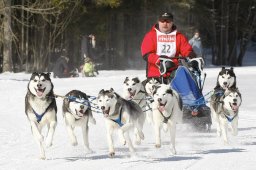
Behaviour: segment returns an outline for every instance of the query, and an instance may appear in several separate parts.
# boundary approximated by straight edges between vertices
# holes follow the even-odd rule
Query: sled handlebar
[[[188,57],[169,57],[171,58],[165,57],[167,58],[163,58],[159,59],[164,63],[166,62],[169,61],[173,62],[173,59],[184,60],[188,59],[186,58]],[[161,76],[165,74],[167,70],[166,66],[164,65],[166,64],[163,64],[163,70],[160,70],[160,72]]]

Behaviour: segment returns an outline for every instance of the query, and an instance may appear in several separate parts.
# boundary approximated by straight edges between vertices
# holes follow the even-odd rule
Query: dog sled
[[[212,122],[211,119],[211,113],[210,108],[206,105],[206,101],[202,92],[203,87],[206,74],[202,75],[202,67],[203,69],[202,62],[198,57],[194,60],[192,59],[196,67],[194,66],[193,68],[188,66],[180,65],[176,71],[175,77],[174,77],[170,83],[170,86],[178,92],[182,99],[183,105],[183,122],[186,123],[191,124],[196,130],[203,131],[210,131]],[[203,76],[204,76],[203,81],[202,78]],[[188,65],[190,64],[189,62]]]

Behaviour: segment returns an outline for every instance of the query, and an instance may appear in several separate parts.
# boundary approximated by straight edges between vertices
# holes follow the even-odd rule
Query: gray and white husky
[[[152,120],[152,112],[151,112],[149,107],[150,107],[148,103],[147,102],[147,94],[145,90],[145,88],[141,81],[140,81],[138,77],[126,77],[123,83],[123,95],[124,99],[129,100],[131,100],[138,104],[142,109],[144,114],[146,114],[147,119],[151,124]]]
[[[211,99],[211,111],[213,118],[214,121],[215,119],[217,130],[217,136],[222,137],[224,144],[228,144],[229,143],[228,138],[227,131],[228,133],[228,125],[230,122],[232,133],[233,135],[237,135],[238,131],[238,114],[240,106],[242,102],[242,98],[240,93],[237,88],[228,88],[227,90],[226,88],[224,95],[223,94],[217,102],[215,99]]]
[[[129,135],[129,130],[132,129],[136,128],[137,130],[137,138],[141,140],[144,140],[144,135],[142,131],[143,125],[145,119],[145,115],[142,110],[138,104],[130,100],[126,100],[116,93],[114,91],[112,87],[110,90],[106,90],[102,89],[99,93],[97,99],[98,105],[99,107],[102,111],[105,118],[106,125],[107,131],[107,136],[109,148],[109,156],[114,157],[115,153],[112,136],[114,129],[117,129],[119,134],[120,139],[122,144],[128,144],[129,150],[130,152],[134,152],[134,148]]]
[[[171,140],[171,144],[170,148],[172,153],[176,155],[175,141],[176,127],[176,123],[181,123],[182,121],[183,114],[182,107],[182,101],[179,95],[175,90],[171,89],[169,85],[162,84],[158,86],[157,86],[153,94],[154,95],[153,110],[153,118],[155,133],[155,147],[160,149],[161,145],[161,140],[160,135],[162,127],[165,132],[169,131],[170,133]]]
[[[40,148],[40,157],[41,159],[45,159],[45,152],[43,144],[44,138],[43,134],[42,133],[42,129],[46,124],[48,128],[46,136],[46,146],[49,147],[52,145],[53,137],[55,130],[55,129],[57,122],[57,114],[56,116],[57,110],[56,101],[54,97],[53,89],[54,87],[51,81],[50,77],[50,73],[35,73],[37,72],[33,73],[28,84],[28,88],[27,93],[25,99],[25,112],[30,123],[32,132],[33,135]]]
[[[90,105],[88,97],[86,94],[78,90],[72,90],[65,95],[65,99],[63,100],[63,104],[62,108],[63,112],[63,116],[65,121],[66,126],[70,141],[73,146],[77,146],[77,139],[74,132],[75,127],[81,127],[84,144],[87,151],[87,152],[91,152],[91,150],[89,147],[88,133],[89,129],[88,123],[89,121],[94,124],[96,123],[95,119],[93,117],[92,112],[90,108]]]

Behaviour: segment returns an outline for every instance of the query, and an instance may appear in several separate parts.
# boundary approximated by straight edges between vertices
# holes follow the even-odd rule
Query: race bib
[[[175,57],[176,51],[176,35],[177,31],[174,31],[168,34],[163,33],[156,29],[157,37],[157,55],[165,55],[169,57]]]

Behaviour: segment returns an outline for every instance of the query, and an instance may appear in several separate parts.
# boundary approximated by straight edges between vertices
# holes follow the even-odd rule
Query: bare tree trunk
[[[239,1],[237,1],[234,6],[233,11],[232,9],[233,13],[230,15],[232,15],[234,19],[232,23],[234,24],[233,29],[230,30],[230,35],[229,33],[230,37],[229,35],[230,38],[229,40],[230,46],[230,51],[228,59],[229,64],[232,66],[236,66],[237,62],[236,64],[237,59],[236,61],[237,54],[238,40],[238,21],[239,5]]]
[[[12,39],[11,22],[11,0],[4,0],[5,7],[4,12],[3,27],[4,25],[4,34],[3,51],[3,72],[12,71],[13,71],[12,56]]]
[[[252,36],[256,30],[256,15],[255,2],[253,2],[250,7],[249,12],[247,19],[246,25],[247,23],[250,26],[247,31],[244,31],[241,40],[240,48],[240,52],[238,56],[237,62],[239,66],[242,66],[242,61],[248,46],[249,41],[250,41]]]

